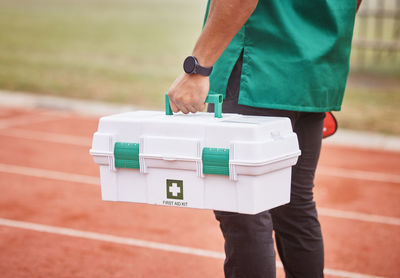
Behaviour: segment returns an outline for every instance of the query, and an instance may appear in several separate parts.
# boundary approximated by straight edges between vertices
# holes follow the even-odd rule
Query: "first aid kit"
[[[296,135],[292,130],[289,118],[277,117],[247,116],[236,114],[221,114],[223,95],[208,95],[207,101],[215,104],[215,114],[202,112],[192,114],[172,113],[169,103],[168,95],[166,95],[166,111],[136,111],[107,116],[100,119],[97,131],[94,135],[90,153],[100,168],[102,200],[144,203],[168,206],[207,209],[253,214],[290,202],[291,168],[297,161],[300,152]]]

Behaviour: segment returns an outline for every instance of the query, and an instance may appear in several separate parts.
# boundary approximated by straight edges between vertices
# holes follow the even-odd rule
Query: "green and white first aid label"
[[[166,193],[167,199],[170,199],[183,200],[183,181],[181,180],[173,180],[167,179],[166,182],[166,188],[167,192]]]
[[[166,196],[168,200],[163,200],[163,205],[173,206],[186,207],[188,206],[188,202],[183,201],[184,197],[183,192],[183,180],[175,180],[167,179],[166,182]]]

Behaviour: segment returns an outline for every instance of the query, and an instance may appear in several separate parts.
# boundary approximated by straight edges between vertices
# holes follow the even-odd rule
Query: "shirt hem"
[[[241,97],[237,104],[243,105],[260,108],[276,109],[283,110],[295,111],[304,112],[323,112],[336,111],[340,111],[341,109],[341,105],[332,106],[324,107],[302,106],[289,105],[283,104],[271,104],[259,103],[258,101],[257,105],[255,105],[250,101],[249,100],[242,97]]]

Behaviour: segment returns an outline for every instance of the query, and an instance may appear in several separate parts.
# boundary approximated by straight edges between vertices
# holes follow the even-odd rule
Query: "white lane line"
[[[374,223],[386,224],[400,226],[400,218],[384,216],[372,214],[362,213],[350,211],[346,211],[333,209],[328,208],[318,207],[318,214],[324,216],[339,218],[345,219],[362,221]]]
[[[42,169],[20,166],[5,164],[0,164],[0,172],[21,175],[29,176],[39,178],[43,178],[56,180],[63,181],[80,183],[94,185],[100,185],[100,179],[96,177],[92,176],[68,173]],[[391,225],[400,226],[400,218],[384,216],[377,215],[371,214],[340,210],[318,207],[319,215],[324,216],[333,217],[343,219],[362,221],[381,224],[386,224]]]
[[[224,259],[225,257],[224,253],[202,249],[194,248],[183,246],[162,243],[130,238],[92,232],[77,230],[68,228],[58,227],[28,222],[0,218],[0,225],[5,226],[30,230],[68,236],[114,243],[146,248],[161,250],[205,257],[220,259]]]
[[[69,173],[62,172],[50,170],[47,170],[36,168],[27,167],[14,165],[4,164],[0,163],[0,172],[29,176],[33,177],[50,179],[62,181],[82,183],[87,184],[96,185],[100,185],[100,179],[97,177],[85,175]]]
[[[87,137],[75,136],[63,134],[51,133],[47,132],[35,131],[28,130],[16,128],[9,128],[5,129],[0,129],[0,135],[4,136],[13,137],[31,140],[36,140],[49,142],[66,144],[79,146],[90,147],[91,139]]]
[[[37,113],[28,115],[22,115],[10,118],[2,119],[0,119],[0,129],[3,129],[15,126],[31,124],[37,123],[44,122],[52,121],[64,118],[68,115],[62,114],[57,114],[49,112],[41,112]]]
[[[34,231],[73,237],[119,244],[145,248],[164,251],[184,254],[217,259],[225,259],[225,253],[208,250],[178,245],[169,244],[126,237],[123,237],[106,234],[85,231],[67,228],[46,225],[29,222],[12,220],[3,218],[0,218],[0,225],[10,227]],[[376,276],[358,273],[332,269],[325,269],[325,274],[338,277],[357,278],[384,278],[381,276]],[[277,262],[277,267],[282,267],[281,263]]]
[[[0,125],[0,135],[25,139],[30,140],[35,140],[81,146],[86,146],[89,148],[91,144],[91,138],[46,132],[30,131],[17,128],[11,128],[2,130]],[[333,176],[336,177],[370,181],[377,182],[400,183],[400,175],[368,171],[356,170],[337,167],[319,166],[317,170],[317,175]]]
[[[396,183],[400,183],[400,175],[383,173],[370,171],[365,171],[348,169],[336,167],[319,166],[317,170],[316,175],[320,174],[325,175],[338,177],[355,179],[362,180],[366,180],[380,182]]]

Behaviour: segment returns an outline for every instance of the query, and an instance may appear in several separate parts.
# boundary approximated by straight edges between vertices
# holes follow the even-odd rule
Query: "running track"
[[[89,155],[91,136],[97,128],[97,118],[73,113],[53,110],[12,108],[0,107],[0,277],[203,277],[223,277],[223,241],[216,222],[209,211],[101,201],[97,167]],[[400,152],[393,152],[351,148],[328,145],[323,147],[316,180],[315,197],[317,201],[325,242],[326,277],[400,277]],[[278,277],[283,277],[282,268],[278,262]]]

